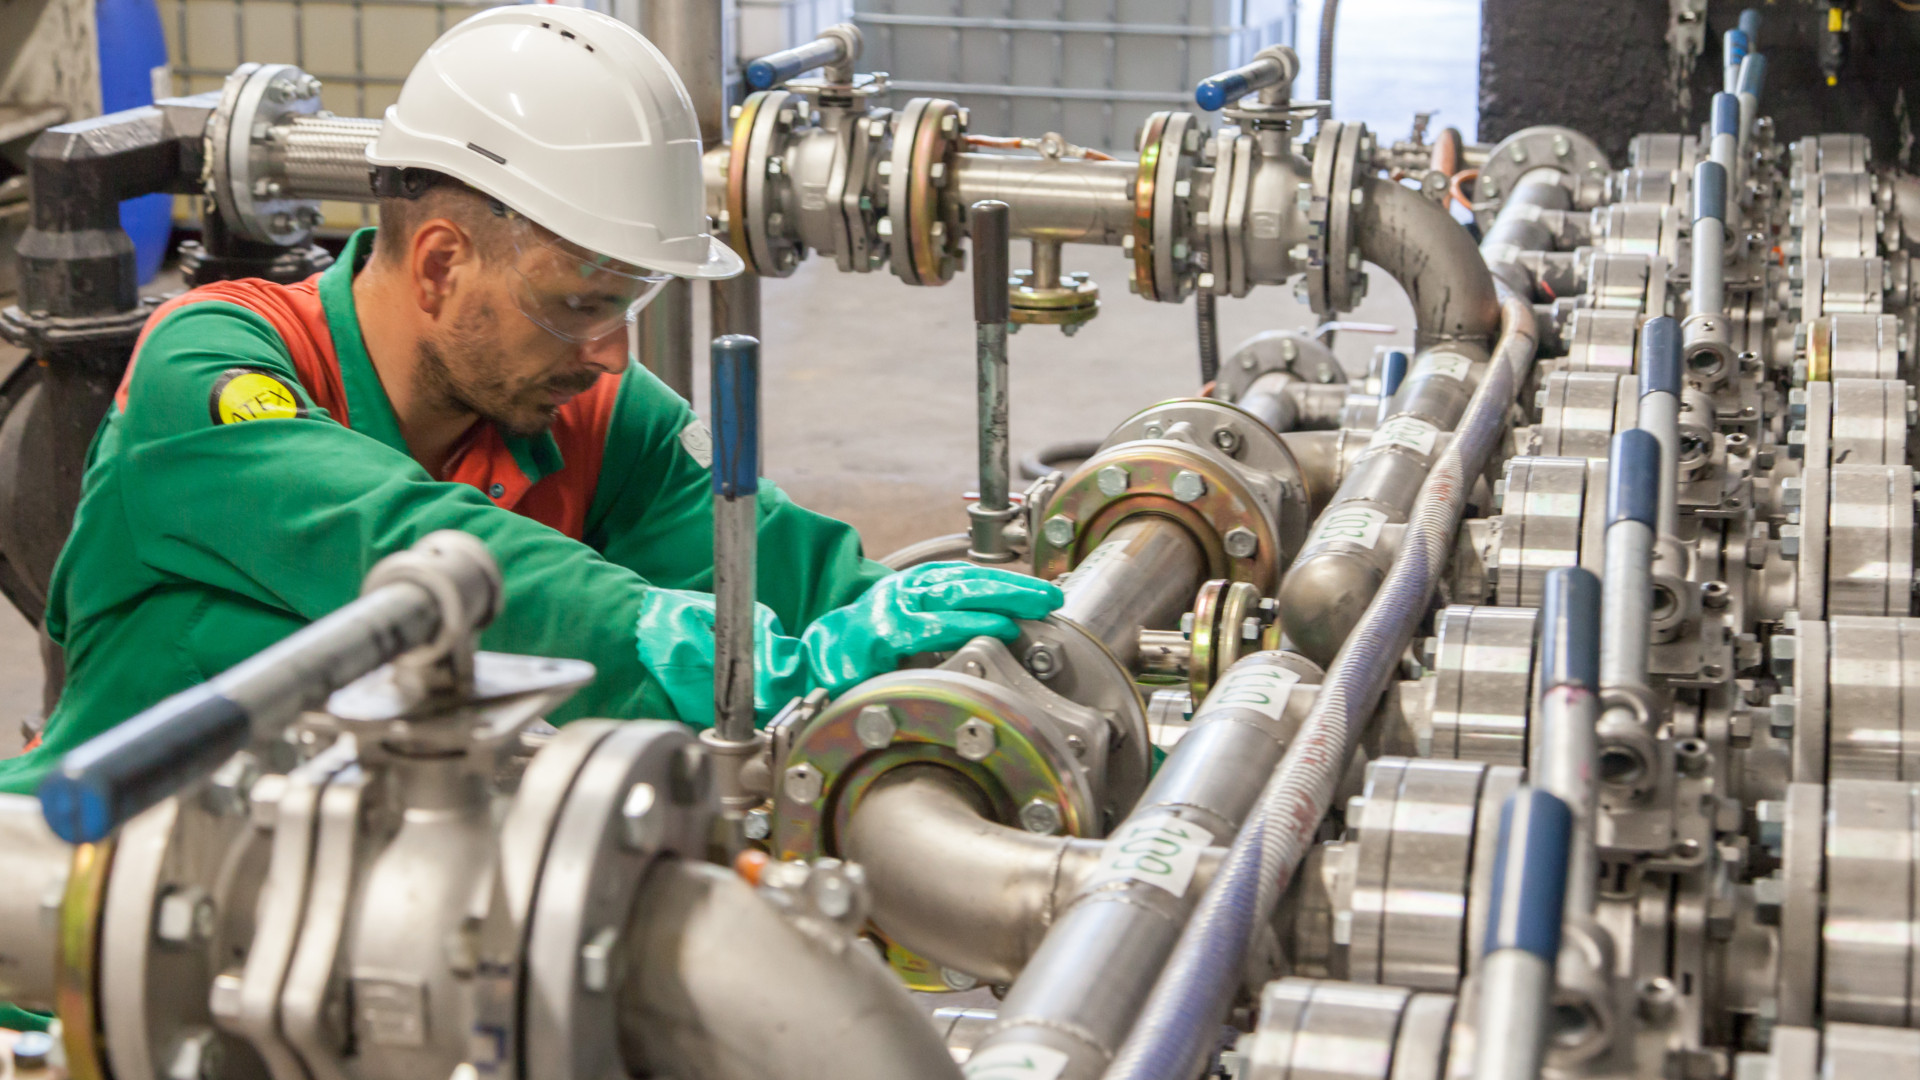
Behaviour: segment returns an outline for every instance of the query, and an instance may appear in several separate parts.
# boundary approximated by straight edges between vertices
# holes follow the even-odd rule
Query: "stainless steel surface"
[[[1010,224],[1013,236],[1055,242],[1118,244],[1133,228],[1135,183],[1139,168],[1130,162],[976,152],[956,154],[953,171],[953,198],[964,206],[988,199],[1007,202],[1012,208]]]
[[[713,496],[714,566],[715,734],[721,738],[735,743],[752,741],[756,722],[754,629],[758,566],[759,499],[755,494],[733,497]]]
[[[1190,609],[1205,568],[1201,551],[1187,529],[1169,519],[1149,516],[1123,522],[1061,583],[1066,599],[1059,616],[1080,625],[1103,643],[1123,665],[1132,665],[1138,657],[1140,629],[1168,629],[1178,624],[1181,614]]]
[[[38,799],[19,795],[0,796],[0,879],[8,883],[0,892],[0,995],[18,1006],[47,1008],[53,1003],[55,939],[49,932],[52,911],[64,889],[72,857],[72,848],[54,836],[45,823]]]

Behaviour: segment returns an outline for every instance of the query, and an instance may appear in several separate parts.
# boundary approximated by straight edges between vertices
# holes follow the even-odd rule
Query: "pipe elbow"
[[[1440,206],[1398,183],[1371,176],[1362,183],[1363,201],[1356,209],[1355,229],[1362,257],[1386,270],[1406,292],[1416,312],[1416,343],[1421,349],[1442,341],[1472,341],[1486,347],[1492,343],[1500,326],[1499,305],[1491,273],[1469,234]]]
[[[1331,550],[1312,554],[1288,571],[1278,595],[1281,622],[1287,638],[1296,649],[1322,667],[1328,666],[1361,618],[1384,578],[1384,569],[1373,560],[1357,552]]]

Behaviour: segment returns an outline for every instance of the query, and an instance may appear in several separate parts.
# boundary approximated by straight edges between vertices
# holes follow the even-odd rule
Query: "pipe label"
[[[1468,357],[1450,353],[1430,353],[1421,359],[1413,374],[1418,377],[1444,376],[1463,383],[1468,383],[1473,362]]]
[[[1118,881],[1135,881],[1158,887],[1176,897],[1182,897],[1191,883],[1196,865],[1203,850],[1213,842],[1213,836],[1207,829],[1164,813],[1129,823],[1107,840],[1100,863],[1082,887],[1083,891]]]
[[[702,469],[711,469],[713,462],[713,443],[711,433],[703,421],[696,419],[687,424],[681,431],[678,438],[682,447],[696,462]]]
[[[1310,540],[1303,548],[1296,561],[1335,541],[1350,543],[1369,549],[1376,546],[1382,530],[1388,519],[1387,512],[1364,506],[1351,506],[1334,510],[1324,515]]]
[[[1056,1080],[1062,1074],[1070,1056],[1056,1049],[1036,1044],[1009,1044],[988,1048],[971,1056],[960,1071],[967,1080]]]
[[[1392,446],[1406,447],[1423,456],[1431,455],[1439,435],[1439,429],[1431,423],[1410,415],[1400,415],[1388,419],[1375,430],[1366,452],[1370,454]]]

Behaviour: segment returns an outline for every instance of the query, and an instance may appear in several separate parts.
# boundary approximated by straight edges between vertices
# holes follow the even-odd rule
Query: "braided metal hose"
[[[366,159],[366,149],[378,136],[382,123],[381,119],[322,116],[294,118],[273,133],[283,146],[281,161],[291,192],[301,198],[335,198],[365,202],[371,198],[370,166]]]
[[[1333,85],[1333,53],[1339,0],[1324,0],[1320,19],[1317,63],[1316,98],[1331,103]],[[1320,109],[1319,119],[1325,120],[1331,115],[1331,104]]]
[[[1473,481],[1483,472],[1506,427],[1506,415],[1534,358],[1536,326],[1530,305],[1502,287],[1502,332],[1491,363],[1450,443],[1423,485],[1392,566],[1376,597],[1330,667],[1314,705],[1189,922],[1130,1035],[1107,1072],[1104,1080],[1168,1080],[1196,1075],[1216,1038],[1241,976],[1254,931],[1271,917],[1328,809],[1354,747],[1422,617],[1454,543]]]

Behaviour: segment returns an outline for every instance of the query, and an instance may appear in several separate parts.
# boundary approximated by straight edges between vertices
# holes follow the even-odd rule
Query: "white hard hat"
[[[445,32],[414,66],[366,157],[374,167],[429,169],[458,179],[580,247],[648,269],[694,278],[727,278],[742,272],[743,262],[731,249],[708,234],[697,117],[683,84],[663,55],[635,30],[604,14],[580,8],[541,4],[496,8],[474,15]]]

